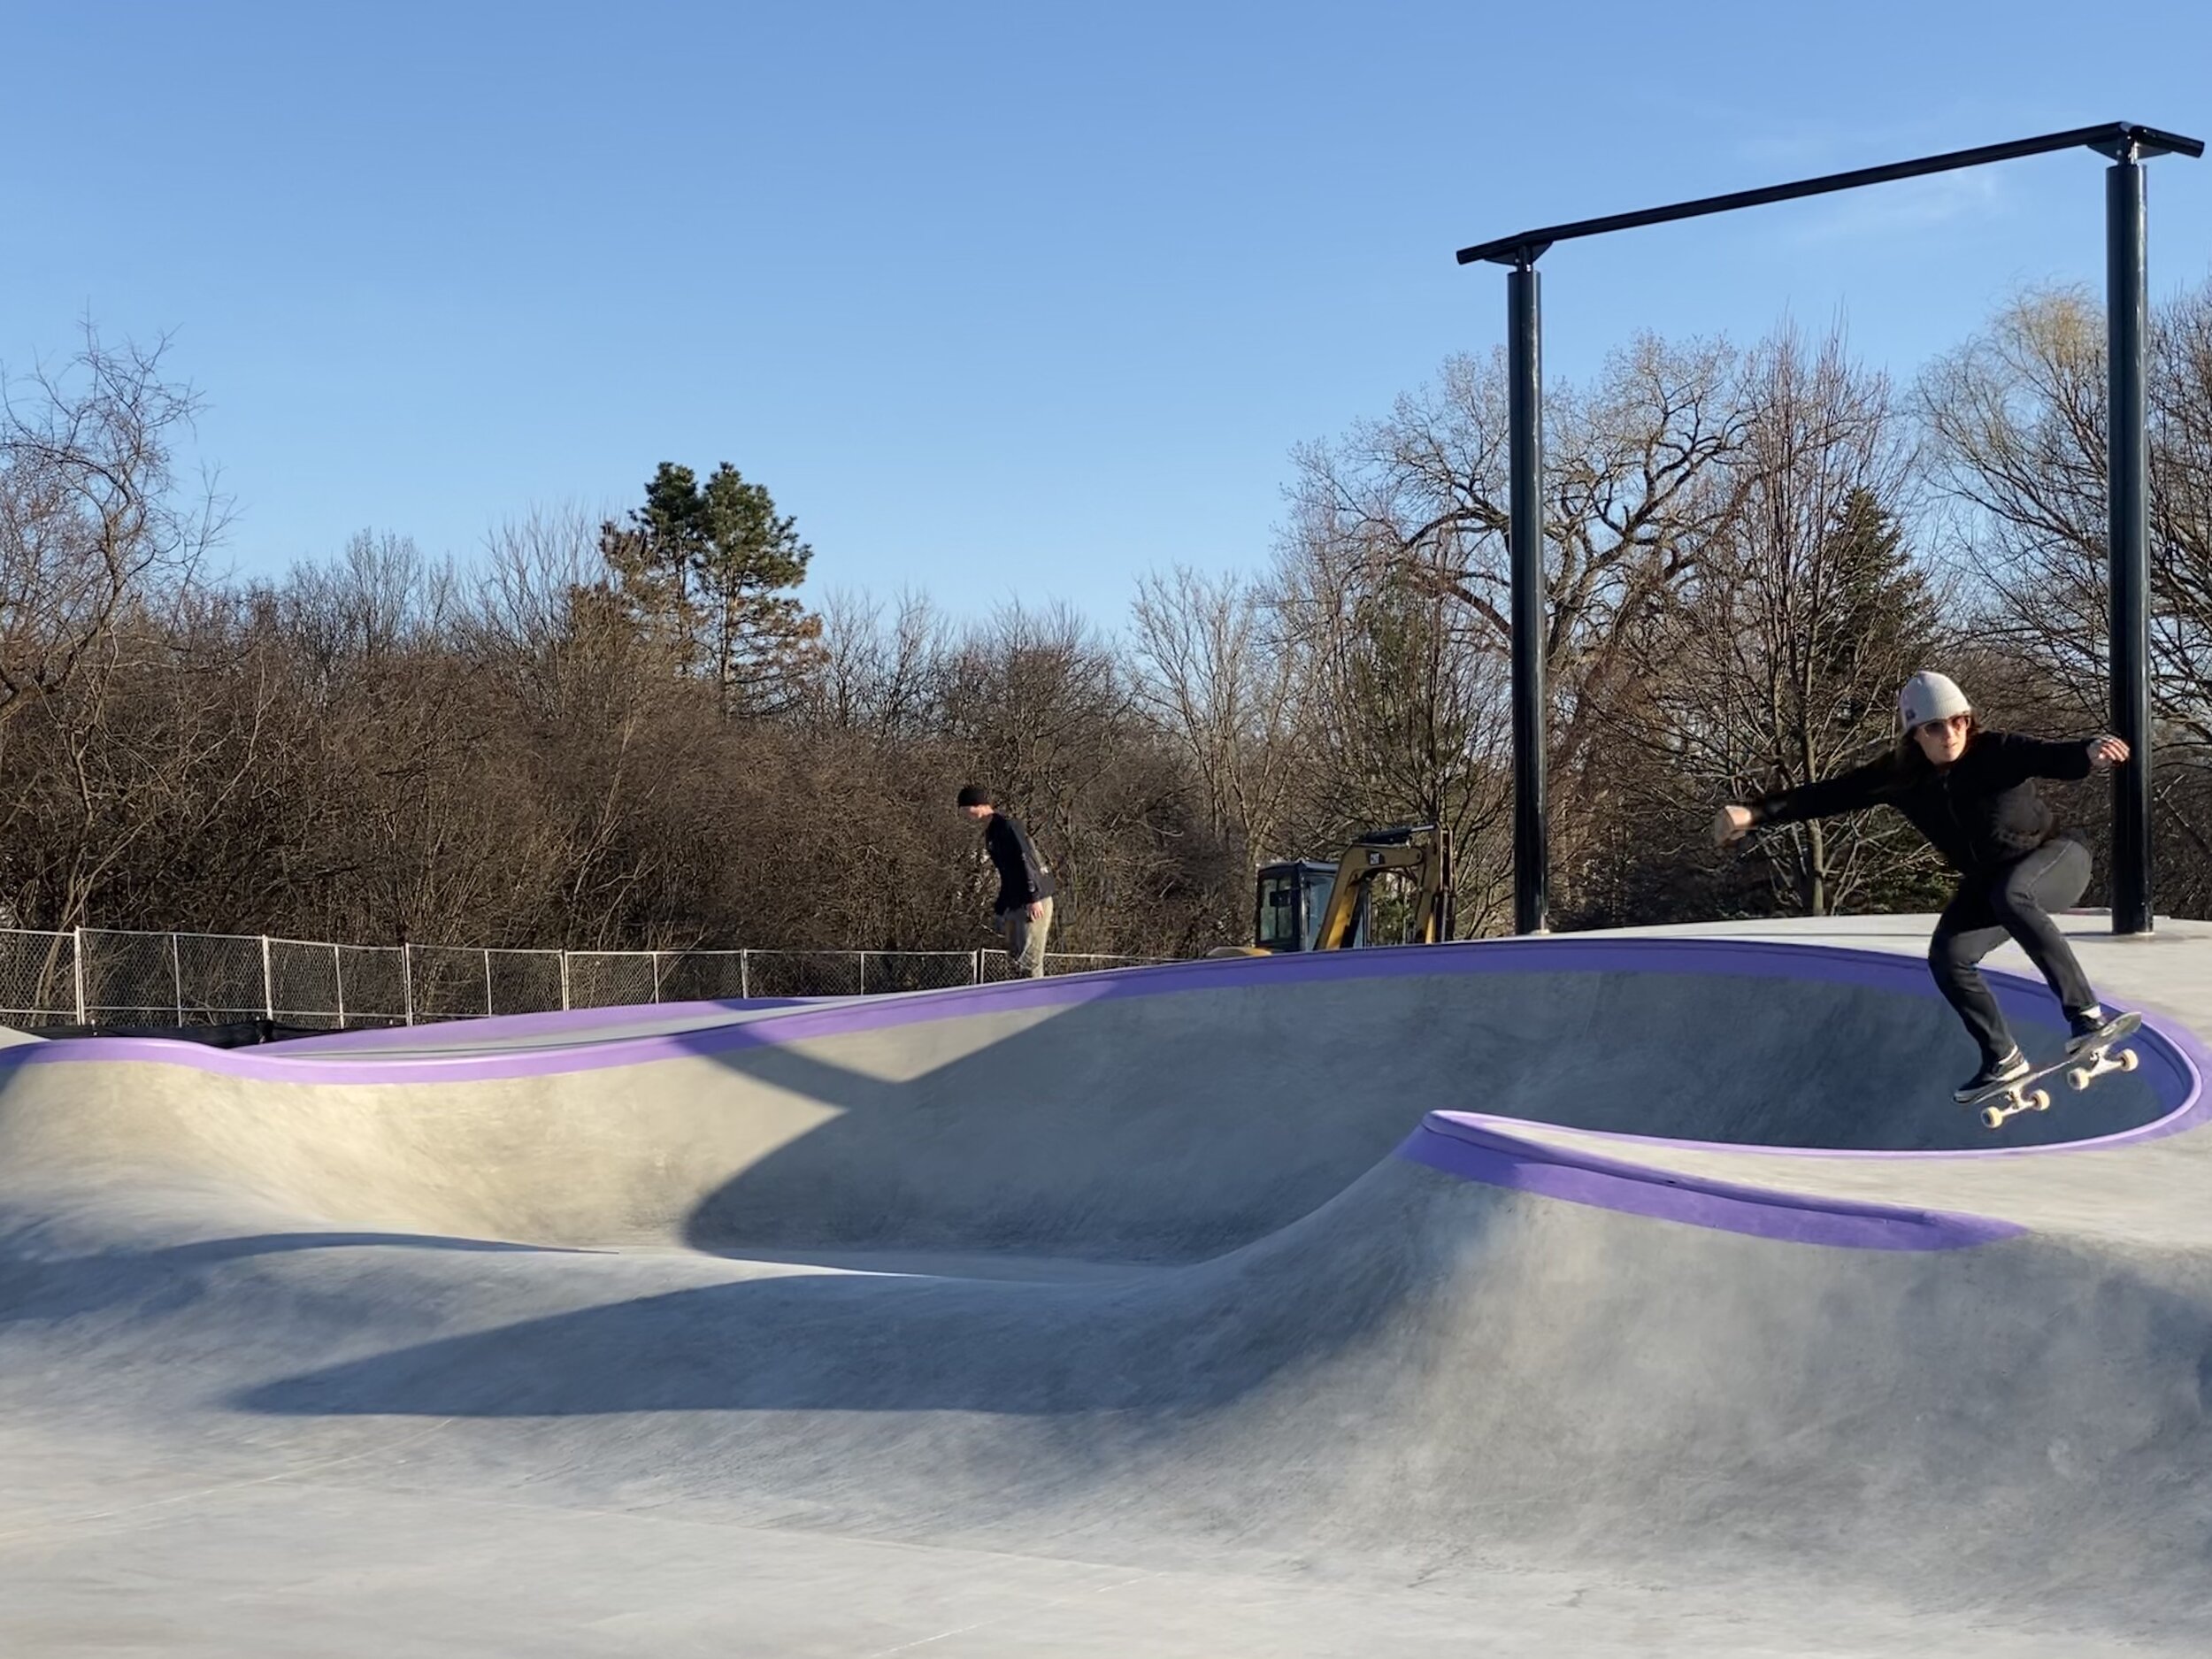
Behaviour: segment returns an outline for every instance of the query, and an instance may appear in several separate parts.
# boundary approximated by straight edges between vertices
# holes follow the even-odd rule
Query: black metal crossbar
[[[1655,208],[1584,219],[1534,230],[1458,250],[1456,263],[1531,264],[1555,242],[1904,180],[2077,148],[2091,148],[2116,160],[2131,150],[2138,160],[2168,153],[2200,157],[2204,141],[2129,123],[2108,123],[2069,131],[1702,198]]]

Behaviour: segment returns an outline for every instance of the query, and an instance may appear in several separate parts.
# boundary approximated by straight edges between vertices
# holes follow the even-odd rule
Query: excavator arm
[[[1417,893],[1406,943],[1440,943],[1451,938],[1451,848],[1448,830],[1434,825],[1401,826],[1364,833],[1344,850],[1312,949],[1324,950],[1347,948],[1355,935],[1375,877],[1386,872],[1403,871],[1415,876]]]

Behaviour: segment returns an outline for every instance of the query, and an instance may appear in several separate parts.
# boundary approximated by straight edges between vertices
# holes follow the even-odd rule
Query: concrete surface
[[[1928,918],[1189,965],[859,1002],[484,1022],[400,1038],[231,1051],[119,1041],[13,1045],[0,1064],[0,1654],[150,1655],[1636,1654],[2058,1655],[2212,1651],[2212,1308],[2200,1029],[2212,1030],[2212,928],[2177,923],[2130,944],[2071,923],[2108,1000],[2149,1010],[2143,1069],[1988,1135],[1947,1097],[1973,1055],[1917,967]],[[2002,992],[2032,1049],[2059,1041],[2047,996],[2017,982]]]

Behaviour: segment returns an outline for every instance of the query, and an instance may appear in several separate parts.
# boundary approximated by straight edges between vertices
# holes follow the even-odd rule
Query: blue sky
[[[174,333],[172,365],[208,397],[198,444],[240,508],[225,557],[247,573],[330,555],[365,527],[472,558],[489,525],[540,503],[627,507],[658,460],[733,464],[769,488],[817,549],[811,588],[924,587],[956,612],[1063,597],[1115,624],[1141,572],[1174,563],[1256,569],[1269,557],[1293,447],[1382,411],[1455,350],[1488,351],[1502,335],[1503,274],[1452,263],[1456,246],[1543,223],[2105,120],[2131,119],[2212,136],[2212,6],[2154,0],[2108,27],[2077,5],[1647,6],[790,4],[118,4],[12,8],[9,165],[0,174],[0,363],[63,355],[88,314],[111,336]],[[1545,261],[1548,373],[1579,377],[1638,330],[1756,337],[1781,318],[1846,321],[1860,354],[1902,375],[1963,337],[2021,284],[2101,280],[2101,162],[2084,152],[1560,248]],[[2212,273],[2212,162],[2164,159],[2151,168],[2153,283],[2167,293]]]

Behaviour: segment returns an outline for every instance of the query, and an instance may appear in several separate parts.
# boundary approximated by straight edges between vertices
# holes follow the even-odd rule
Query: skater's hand
[[[2111,734],[2102,734],[2091,740],[2089,743],[2090,760],[2093,770],[2101,772],[2127,760],[2130,753],[2128,744]]]
[[[1747,807],[1731,803],[1721,809],[1713,824],[1713,835],[1717,845],[1728,846],[1740,840],[1753,826],[1753,814]]]
[[[1027,907],[1026,912],[1029,919],[1033,921],[1041,920],[1044,913],[1044,905],[1042,900],[1031,902]]]

